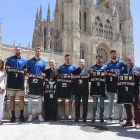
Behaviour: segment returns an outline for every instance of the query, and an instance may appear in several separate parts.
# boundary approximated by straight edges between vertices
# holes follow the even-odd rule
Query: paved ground
[[[41,122],[41,124],[38,120],[34,120],[32,123],[28,123],[28,122],[22,124],[18,122],[13,124],[10,124],[9,121],[5,120],[1,126],[0,124],[0,140],[135,140],[140,140],[140,130],[136,130],[134,127],[124,128],[117,124],[118,122],[119,121],[115,121],[111,124],[107,124],[105,123],[102,125],[98,122],[94,124],[92,124],[89,120],[87,123],[79,122],[78,123],[72,122],[62,122],[58,121],[54,122],[50,121],[51,122]],[[108,131],[99,133],[87,132],[81,130],[80,128],[84,126],[87,125],[102,126],[108,128]]]

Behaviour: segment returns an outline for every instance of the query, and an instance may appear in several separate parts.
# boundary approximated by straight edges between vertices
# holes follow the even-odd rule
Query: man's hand
[[[29,77],[29,73],[26,73],[26,77],[30,78]]]
[[[120,71],[121,70],[117,70],[115,73],[116,76],[118,76],[118,74]]]
[[[73,74],[71,74],[71,79],[73,79]]]
[[[4,68],[8,71],[10,67],[8,66],[7,66]]]
[[[0,94],[4,94],[4,90],[3,88],[0,92]]]
[[[139,72],[135,71],[134,70],[134,75],[139,76]]]
[[[90,76],[90,74],[87,74],[87,78],[91,77]]]
[[[93,73],[93,69],[91,69],[90,71],[91,75]]]
[[[42,73],[42,77],[45,78],[46,76],[46,74]]]
[[[107,75],[107,71],[105,69],[104,71],[105,75]]]
[[[49,80],[46,78],[45,78],[44,82],[45,80],[45,82]]]

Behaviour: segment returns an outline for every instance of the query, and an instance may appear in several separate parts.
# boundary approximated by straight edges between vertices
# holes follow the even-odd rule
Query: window
[[[86,13],[84,13],[84,32],[86,32]]]
[[[84,59],[84,50],[81,46],[80,49],[80,59]]]
[[[98,48],[97,50],[97,54],[101,55],[102,57],[102,62],[103,64],[107,64],[108,59],[108,55],[107,51],[103,48]]]

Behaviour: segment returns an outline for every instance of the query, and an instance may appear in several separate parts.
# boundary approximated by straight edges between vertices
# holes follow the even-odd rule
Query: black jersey
[[[89,82],[88,84],[89,80],[86,75],[74,75],[73,78],[73,86],[74,94],[77,95],[85,95],[89,93]]]
[[[107,70],[107,76],[106,74],[107,82],[107,91],[110,92],[117,93],[117,78],[114,70]]]
[[[24,70],[23,69],[11,68],[9,70],[8,68],[7,75],[7,87],[6,85],[7,89],[8,90],[24,90],[24,81],[25,77],[24,74]]]
[[[92,74],[91,75],[91,90],[90,95],[93,96],[105,96],[105,75],[104,71],[100,70],[94,70]]]
[[[56,87],[56,82],[54,81],[52,82],[48,81],[47,83],[46,81],[45,88],[44,98],[45,104],[45,110],[56,110],[57,108],[57,102]]]
[[[126,104],[133,103],[134,99],[133,92],[134,94],[134,76],[131,74],[120,74],[118,78],[118,103],[122,104]]]
[[[59,79],[57,81],[57,92],[58,98],[70,98],[71,97],[72,89],[72,84],[71,75],[67,74],[61,74],[63,75],[59,75]]]
[[[42,96],[44,91],[42,90],[44,89],[43,86],[44,80],[42,76],[43,75],[35,75],[31,74],[29,75],[28,84],[29,84],[28,95],[29,97],[33,98],[33,96],[31,95]]]

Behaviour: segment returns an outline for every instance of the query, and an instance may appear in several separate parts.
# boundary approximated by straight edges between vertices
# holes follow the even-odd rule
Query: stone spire
[[[42,5],[41,3],[40,8],[39,19],[41,22],[42,18]]]
[[[48,6],[47,19],[47,21],[50,21],[50,4],[49,2]]]
[[[38,7],[37,9],[36,18],[36,23],[38,20]]]
[[[55,12],[58,12],[58,0],[56,2],[55,8]]]

